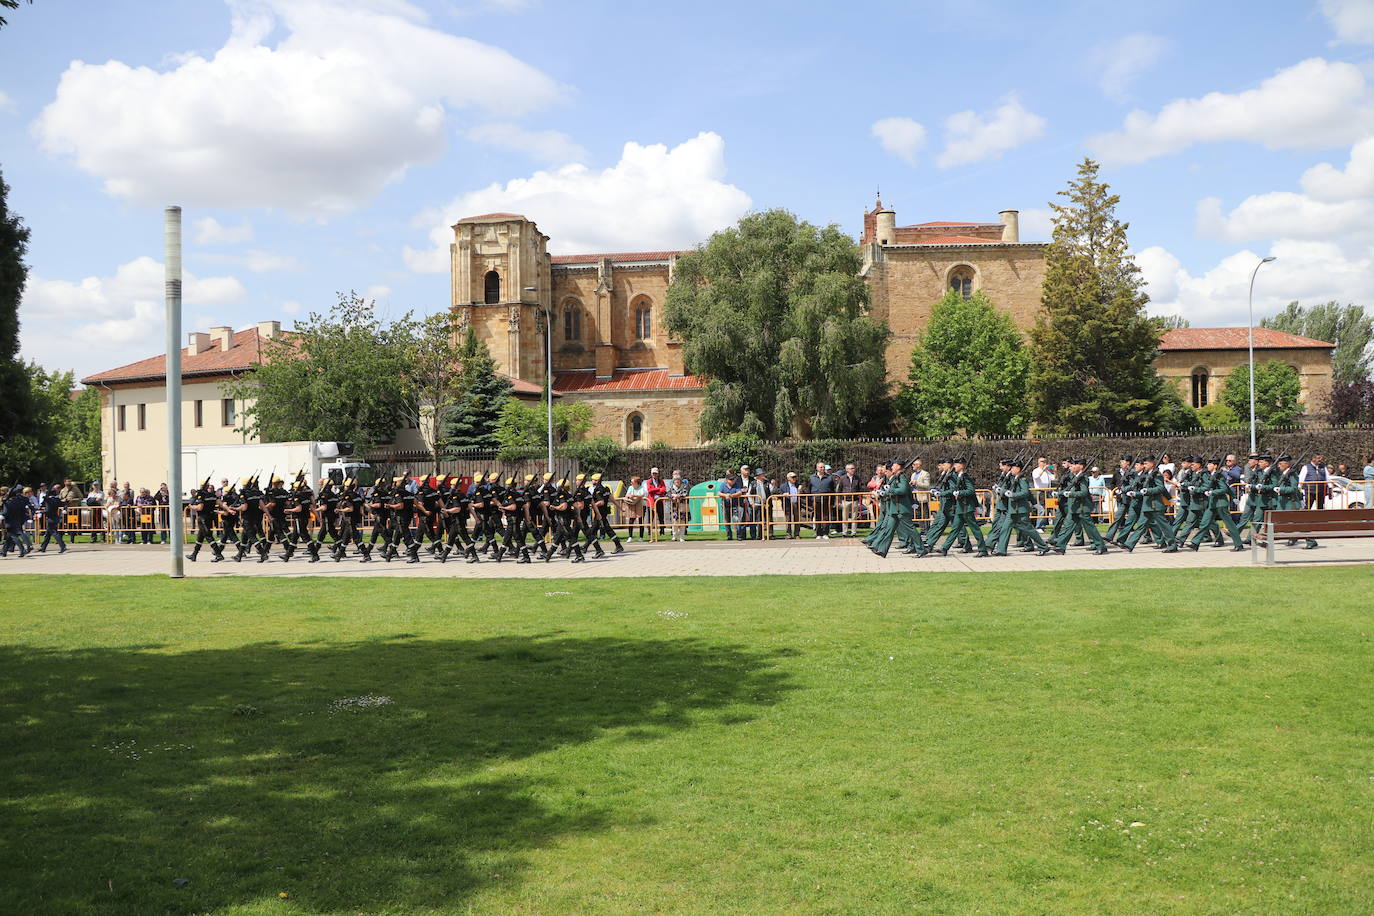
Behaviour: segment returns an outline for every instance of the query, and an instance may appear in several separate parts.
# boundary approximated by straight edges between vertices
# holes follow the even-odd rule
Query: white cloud
[[[561,165],[586,159],[589,152],[565,133],[556,130],[532,131],[511,123],[490,123],[471,128],[466,135],[469,140],[498,148],[521,153],[552,165]]]
[[[1242,241],[1280,237],[1306,239],[1330,239],[1370,225],[1374,210],[1368,200],[1353,200],[1338,202],[1323,202],[1295,192],[1277,191],[1248,197],[1229,213],[1223,213],[1220,199],[1212,197],[1202,200],[1197,207],[1197,230],[1201,235],[1231,241]]]
[[[361,298],[367,300],[384,300],[391,295],[392,290],[389,286],[380,284],[375,284],[367,287],[361,294]]]
[[[877,139],[884,150],[914,167],[917,163],[917,153],[925,147],[927,140],[927,133],[923,125],[908,117],[897,116],[884,118],[877,121],[871,126],[871,134]]]
[[[598,171],[582,165],[570,165],[460,195],[439,211],[423,214],[420,220],[433,226],[430,235],[432,249],[404,249],[405,263],[418,272],[448,272],[452,224],[462,217],[489,212],[511,211],[525,213],[549,237],[551,251],[570,253],[687,248],[704,240],[709,234],[731,224],[747,212],[752,202],[746,192],[725,182],[724,140],[715,133],[705,132],[670,149],[664,144],[625,143],[619,163]]]
[[[1374,44],[1374,3],[1369,0],[1321,0],[1320,7],[1341,42],[1362,44]]]
[[[1362,70],[1353,64],[1313,58],[1274,73],[1256,88],[1236,93],[1212,92],[1200,98],[1172,100],[1155,115],[1138,109],[1127,116],[1121,130],[1095,136],[1088,141],[1091,151],[1103,160],[1115,163],[1137,163],[1180,151],[1196,143],[1235,141],[1257,142],[1268,148],[1320,148],[1352,142],[1374,130],[1374,99]]]
[[[12,113],[17,111],[17,107],[12,99],[4,92],[0,90],[0,113]]]
[[[195,243],[202,245],[224,244],[229,245],[252,241],[254,237],[253,226],[246,220],[237,226],[224,226],[211,216],[194,221]]]
[[[1000,106],[993,111],[980,114],[970,110],[951,115],[945,122],[945,147],[936,160],[937,167],[946,168],[1000,157],[1004,152],[1043,135],[1047,123],[1044,118],[1026,110],[1013,94]]]
[[[1347,255],[1336,243],[1286,239],[1274,242],[1268,253],[1278,259],[1262,268],[1256,282],[1254,303],[1255,319],[1275,313],[1292,300],[1308,303],[1332,300],[1362,302],[1374,299],[1374,260],[1368,251]],[[1147,282],[1151,298],[1150,311],[1156,314],[1180,314],[1196,326],[1246,325],[1250,277],[1262,255],[1246,250],[1230,255],[1200,275],[1190,274],[1173,254],[1157,246],[1138,253],[1136,259]]]
[[[1361,197],[1374,197],[1374,136],[1355,142],[1345,169],[1340,169],[1329,163],[1319,164],[1307,170],[1301,178],[1302,188],[1315,199],[1332,202]]]
[[[231,36],[213,56],[183,55],[165,72],[115,61],[97,65],[74,61],[61,78],[56,95],[33,126],[47,152],[72,155],[80,168],[102,179],[107,193],[142,203],[178,203],[230,207],[271,207],[319,216],[359,207],[413,164],[435,159],[444,149],[446,111],[472,107],[513,117],[559,101],[566,93],[551,78],[502,50],[428,27],[422,12],[404,0],[231,0]],[[280,29],[284,34],[273,48],[265,42]]]
[[[1097,49],[1091,57],[1093,65],[1101,71],[1099,86],[1106,97],[1117,102],[1126,102],[1130,85],[1142,74],[1153,66],[1168,46],[1168,41],[1162,37],[1151,33],[1141,32],[1131,34]]]
[[[50,368],[74,366],[82,373],[100,371],[148,356],[162,349],[164,329],[164,265],[145,255],[118,267],[111,277],[91,277],[75,282],[31,275],[21,302],[22,342],[24,353]],[[243,302],[248,294],[238,279],[228,276],[200,278],[188,271],[183,274],[183,305],[187,308],[230,305]]]

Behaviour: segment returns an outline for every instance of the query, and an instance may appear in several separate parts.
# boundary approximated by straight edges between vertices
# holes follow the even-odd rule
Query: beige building
[[[1155,363],[1158,374],[1177,385],[1185,400],[1196,409],[1219,400],[1227,376],[1234,370],[1249,363],[1249,328],[1187,328],[1168,330],[1163,337]],[[1254,357],[1256,364],[1278,360],[1291,366],[1298,374],[1301,381],[1300,402],[1307,414],[1323,412],[1332,385],[1332,343],[1260,327],[1254,329]]]
[[[168,427],[166,405],[166,355],[161,354],[83,378],[80,383],[99,390],[101,399],[102,479],[152,488],[167,480]],[[238,431],[246,409],[252,405],[252,399],[235,399],[225,388],[251,371],[262,359],[265,340],[290,339],[277,321],[264,321],[236,332],[226,325],[188,334],[188,346],[182,349],[182,447],[258,442],[257,438]],[[404,448],[424,448],[418,429],[399,429],[393,443]],[[537,385],[513,378],[515,397],[530,401],[539,400],[542,390]]]

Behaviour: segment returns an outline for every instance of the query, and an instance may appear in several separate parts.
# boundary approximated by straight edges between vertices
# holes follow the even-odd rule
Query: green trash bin
[[[692,486],[689,492],[691,498],[689,507],[690,517],[689,532],[719,532],[723,523],[720,501],[716,494],[720,482],[713,480]]]

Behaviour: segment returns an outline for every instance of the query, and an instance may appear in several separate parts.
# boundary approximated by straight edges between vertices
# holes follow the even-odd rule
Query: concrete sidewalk
[[[184,564],[187,577],[270,576],[484,578],[632,578],[682,576],[820,575],[857,573],[994,572],[1088,569],[1161,569],[1242,567],[1251,565],[1251,553],[1212,548],[1168,554],[1143,546],[1129,554],[1117,549],[1102,557],[1073,547],[1066,556],[1023,554],[979,559],[968,553],[917,559],[894,552],[882,560],[856,542],[774,541],[637,544],[630,545],[624,553],[575,565],[564,560],[518,565],[511,560],[470,565],[457,558],[442,564],[423,553],[421,563],[346,560],[339,563],[326,559],[312,565],[303,553],[287,564],[278,557],[261,564],[255,561],[211,563],[208,551],[197,562]],[[59,557],[54,546],[21,560],[13,553],[0,562],[0,574],[158,575],[167,573],[170,563],[166,546],[120,546],[80,544]],[[1300,566],[1374,562],[1374,540],[1331,540],[1314,551],[1280,546],[1276,556],[1281,565]]]

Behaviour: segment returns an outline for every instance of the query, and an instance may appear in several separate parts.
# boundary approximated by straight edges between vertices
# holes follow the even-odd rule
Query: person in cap
[[[975,480],[966,470],[967,464],[965,457],[955,457],[952,462],[953,474],[947,497],[951,515],[951,528],[944,543],[937,551],[941,556],[947,556],[950,548],[961,532],[966,531],[978,545],[978,556],[989,556],[988,547],[977,519],[978,495]]]
[[[949,500],[950,484],[953,477],[952,460],[948,457],[940,457],[937,461],[928,496],[927,506],[932,515],[924,535],[925,543],[933,550],[950,525],[952,517]],[[967,534],[963,532],[961,540],[957,542],[960,548],[968,550]]]
[[[1299,510],[1303,508],[1303,496],[1299,470],[1294,464],[1290,455],[1280,455],[1278,460],[1274,484],[1274,508],[1283,511]],[[1313,549],[1318,546],[1315,540],[1305,539],[1304,549]],[[1289,540],[1289,546],[1296,545],[1296,540]]]
[[[219,501],[208,477],[191,495],[191,503],[186,507],[194,513],[196,525],[196,536],[192,551],[185,557],[192,562],[195,562],[204,544],[209,544],[214,556],[213,562],[223,561],[223,545],[216,541],[214,533],[214,525],[217,520],[216,511]],[[65,547],[59,539],[59,543],[64,553]]]
[[[235,560],[240,562],[249,551],[256,549],[261,553],[264,549],[260,544],[263,539],[263,511],[261,502],[263,495],[257,477],[253,476],[242,480],[239,491],[242,502],[240,510],[241,526],[241,539]]]
[[[766,534],[769,538],[773,535],[772,512],[769,500],[773,493],[767,470],[756,468],[752,481],[743,481],[749,495],[749,517],[752,524],[745,526],[744,533],[754,539],[762,539]]]
[[[893,459],[888,464],[890,478],[889,500],[893,522],[893,538],[902,549],[904,554],[919,558],[927,556],[930,552],[919,530],[914,523],[915,497],[907,469],[909,462]]]
[[[220,528],[220,542],[221,552],[212,562],[224,561],[223,549],[232,545],[236,547],[240,544],[239,524],[242,501],[236,484],[228,484],[219,495],[214,514],[218,517]]]
[[[445,563],[450,555],[456,551],[464,555],[471,564],[479,561],[469,527],[471,518],[470,507],[471,499],[458,477],[451,477],[446,478],[438,511],[445,536],[445,544],[438,557],[441,563]]]
[[[536,525],[535,535],[536,545],[544,562],[550,562],[555,551],[559,545],[557,523],[552,508],[552,504],[557,492],[557,486],[552,472],[545,472],[536,491],[537,503],[531,502],[531,513]]]
[[[419,545],[415,540],[411,531],[415,515],[415,496],[406,484],[408,479],[404,476],[393,477],[393,489],[388,506],[392,513],[392,537],[389,547],[383,557],[388,561],[398,557],[400,545],[404,544],[408,556],[407,563],[419,563]]]
[[[1120,459],[1111,491],[1114,503],[1112,521],[1107,530],[1105,540],[1112,543],[1128,529],[1123,530],[1132,500],[1125,493],[1130,490],[1135,476],[1134,459],[1128,455]]]
[[[1238,495],[1240,500],[1240,514],[1236,525],[1244,533],[1248,527],[1251,532],[1246,534],[1244,543],[1250,544],[1253,531],[1259,519],[1257,511],[1257,488],[1260,484],[1262,472],[1259,461],[1260,456],[1257,452],[1248,455],[1240,487],[1233,486],[1233,495]]]
[[[1210,498],[1208,494],[1211,483],[1212,472],[1206,468],[1206,461],[1199,456],[1185,456],[1182,460],[1182,471],[1178,488],[1176,518],[1182,518],[1175,526],[1175,533],[1181,546],[1188,546],[1188,539],[1196,530],[1215,539],[1220,533],[1209,529],[1213,527],[1208,519]]]
[[[577,520],[581,523],[581,535],[585,541],[586,548],[592,550],[596,558],[603,558],[605,553],[599,542],[597,529],[600,523],[596,517],[590,479],[587,475],[580,473],[575,477],[575,485],[572,496],[573,505],[576,511]]]
[[[591,511],[589,515],[595,533],[601,537],[609,538],[613,544],[613,553],[623,553],[624,548],[618,535],[611,524],[610,517],[612,511],[613,493],[604,482],[602,473],[598,472],[592,475],[590,493]],[[655,517],[651,515],[651,524]],[[655,523],[654,532],[658,531]]]
[[[1127,552],[1131,552],[1147,531],[1151,532],[1165,553],[1174,553],[1178,551],[1178,546],[1172,530],[1165,519],[1167,489],[1157,468],[1155,456],[1147,456],[1142,462],[1145,472],[1137,481],[1130,495],[1138,501],[1138,518],[1132,531],[1121,545]]]
[[[428,475],[421,481],[416,494],[417,532],[417,544],[423,545],[426,538],[430,541],[428,551],[435,558],[443,546],[443,534],[439,512],[439,505],[441,498],[438,478],[434,475]]]
[[[1220,468],[1221,462],[1218,458],[1208,458],[1207,462],[1206,491],[1206,504],[1192,541],[1186,545],[1195,552],[1200,548],[1201,541],[1217,528],[1218,523],[1224,527],[1231,538],[1233,544],[1232,551],[1243,551],[1244,547],[1239,529],[1232,518],[1230,510],[1231,489],[1227,476]]]
[[[1050,548],[1031,522],[1031,507],[1035,500],[1023,459],[1014,457],[1009,464],[1009,474],[1002,496],[1009,520],[1000,530],[992,551],[996,556],[1007,556],[1011,534],[1016,531],[1025,540],[1044,553]]]
[[[368,541],[369,548],[374,548],[380,539],[382,546],[382,557],[389,560],[389,548],[392,531],[390,503],[391,499],[390,481],[383,477],[378,477],[367,497],[366,505],[372,519],[372,528]]]
[[[356,478],[346,478],[338,487],[338,493],[334,505],[334,511],[338,520],[338,537],[332,549],[333,557],[336,563],[346,558],[350,544],[356,546],[362,562],[370,562],[371,546],[363,542],[361,527],[366,499],[358,490]],[[318,546],[311,557],[311,562],[318,562]]]
[[[309,528],[311,511],[314,504],[314,494],[304,477],[303,472],[298,472],[284,499],[284,514],[286,522],[286,536],[284,542],[283,560],[288,562],[301,544],[312,545],[313,541]]]
[[[286,514],[285,516],[286,503],[289,493],[284,484],[284,480],[274,474],[270,479],[267,489],[263,491],[261,499],[266,527],[259,551],[259,563],[266,562],[270,557],[272,544],[281,544],[289,560],[289,553],[285,550],[288,536]]]
[[[1123,525],[1112,543],[1124,549],[1126,541],[1139,522],[1143,503],[1138,494],[1138,487],[1142,485],[1146,476],[1146,463],[1143,455],[1134,460],[1132,477],[1122,495],[1129,504]],[[1142,539],[1149,544],[1154,544],[1154,534],[1147,528]]]
[[[1191,501],[1189,488],[1193,485],[1195,474],[1193,467],[1194,457],[1185,455],[1179,461],[1175,474],[1176,498],[1172,507],[1173,516],[1169,523],[1173,529],[1176,537],[1182,540],[1182,534],[1189,526],[1191,519]]]
[[[799,537],[801,518],[801,495],[805,492],[797,471],[787,471],[778,488],[778,493],[782,498],[784,513],[784,539],[794,539]],[[675,528],[675,538],[685,540],[685,535],[678,535]]]
[[[1067,519],[1060,531],[1058,540],[1052,543],[1056,553],[1064,554],[1069,543],[1075,534],[1091,543],[1095,554],[1102,555],[1108,552],[1107,547],[1097,529],[1097,525],[1093,515],[1093,497],[1087,473],[1087,461],[1081,458],[1070,458],[1067,462],[1070,474],[1062,481],[1058,496],[1060,503],[1060,516]]]
[[[337,509],[343,490],[329,475],[319,479],[313,506],[317,524],[313,541],[308,548],[311,555],[311,562],[315,562],[327,538],[333,545],[340,541],[340,517]]]

